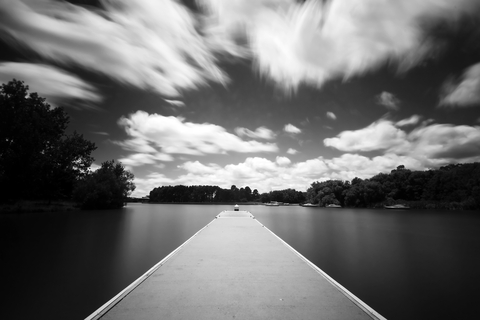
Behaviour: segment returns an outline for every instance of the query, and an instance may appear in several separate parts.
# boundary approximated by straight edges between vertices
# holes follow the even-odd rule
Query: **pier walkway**
[[[88,317],[87,320],[100,319],[134,319],[138,320],[149,319],[291,319],[385,319],[329,277],[265,227],[247,211],[224,211],[205,227],[127,288]]]

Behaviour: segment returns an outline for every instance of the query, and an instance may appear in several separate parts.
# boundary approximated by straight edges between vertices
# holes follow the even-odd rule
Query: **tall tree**
[[[63,108],[52,108],[45,99],[34,93],[28,93],[29,87],[25,85],[23,81],[14,80],[0,87],[0,200],[47,198],[62,196],[69,197],[73,184],[78,177],[85,174],[93,161],[90,155],[96,148],[94,144],[86,140],[80,134],[66,135],[65,131],[69,122],[69,118]]]

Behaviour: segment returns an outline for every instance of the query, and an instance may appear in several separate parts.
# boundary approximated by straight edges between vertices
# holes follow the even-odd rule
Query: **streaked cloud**
[[[390,110],[397,111],[401,108],[399,106],[401,101],[397,98],[391,93],[384,91],[375,97],[376,103],[385,107]]]
[[[101,131],[93,131],[91,132],[98,135],[109,136],[109,133]]]
[[[288,133],[294,134],[298,134],[302,132],[301,129],[298,128],[291,124],[288,124],[284,126],[284,131]]]
[[[64,105],[78,108],[82,107],[87,108],[96,108],[95,104],[102,100],[101,96],[94,87],[80,79],[80,78],[70,73],[58,68],[42,64],[6,62],[0,63],[0,83],[6,83],[14,79],[23,81],[29,86],[30,92],[36,92],[41,96],[47,99],[48,103],[54,106]]]
[[[179,100],[176,100],[162,99],[166,102],[173,106],[178,107],[185,107],[185,103],[184,102]]]
[[[252,131],[246,128],[239,127],[235,128],[235,132],[238,136],[242,137],[244,136],[255,139],[260,139],[271,140],[275,139],[276,135],[273,131],[263,126],[260,127],[259,127],[254,131]]]
[[[336,120],[337,119],[336,115],[332,112],[328,111],[330,112],[326,112],[327,119],[328,118],[332,120]]]
[[[1,0],[0,5],[0,31],[15,39],[11,44],[19,43],[32,49],[44,58],[61,64],[80,66],[92,71],[104,74],[120,82],[172,96],[179,95],[179,89],[191,89],[203,84],[209,80],[225,83],[228,79],[216,65],[215,50],[197,31],[198,23],[195,17],[187,8],[177,1],[167,0],[162,1],[146,0],[131,1],[127,0],[101,1],[102,9],[88,9],[65,1],[43,0]]]
[[[448,80],[444,83],[442,95],[439,106],[444,107],[465,107],[480,106],[480,63],[478,63],[466,69],[461,78],[460,81],[456,82],[451,79]]]
[[[345,79],[364,74],[385,64],[396,65],[402,71],[407,70],[419,64],[438,48],[436,43],[423,28],[426,22],[441,22],[443,26],[451,27],[461,23],[461,17],[478,15],[480,6],[478,0],[412,0],[394,1],[374,0],[310,1],[302,2],[290,0],[222,1],[218,0],[200,0],[210,12],[209,27],[212,31],[211,37],[235,51],[235,40],[243,37],[248,39],[251,54],[261,73],[265,74],[287,89],[294,89],[303,82],[320,88],[329,79]]]
[[[287,151],[288,154],[294,155],[298,153],[298,150],[291,148],[290,147]]]
[[[18,48],[29,47],[46,60],[70,66],[78,66],[107,76],[124,83],[172,97],[179,95],[181,89],[193,89],[212,81],[227,84],[228,78],[218,66],[218,57],[225,54],[253,59],[257,69],[286,89],[296,89],[302,82],[319,88],[330,79],[345,79],[364,74],[386,64],[397,66],[399,70],[407,70],[419,64],[438,48],[423,26],[425,21],[440,22],[449,27],[462,23],[462,17],[478,15],[480,8],[479,0],[405,0],[401,1],[367,0],[318,1],[272,0],[238,1],[198,0],[206,15],[196,15],[178,0],[101,1],[101,8],[93,9],[76,5],[66,1],[42,0],[3,0],[0,4],[0,34],[7,34],[12,45],[21,44]]]
[[[275,143],[262,143],[252,140],[246,141],[233,134],[228,132],[222,126],[206,123],[201,124],[197,123],[186,122],[184,118],[171,116],[167,117],[157,114],[149,114],[143,111],[138,111],[120,119],[118,123],[126,132],[129,138],[123,141],[113,141],[127,151],[136,153],[121,160],[132,166],[161,161],[173,161],[173,155],[191,155],[224,154],[235,152],[241,153],[264,152],[275,152],[279,150]]]

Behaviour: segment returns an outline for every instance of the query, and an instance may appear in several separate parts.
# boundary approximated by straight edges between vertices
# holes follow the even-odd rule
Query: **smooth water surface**
[[[478,309],[480,277],[480,216],[478,212],[377,210],[367,209],[339,209],[290,207],[262,207],[254,216],[302,254],[350,291],[388,319],[473,319],[478,317]],[[297,219],[290,219],[293,213]]]
[[[392,210],[306,208],[294,206],[285,207],[241,206],[240,210],[249,210],[261,222],[345,287],[388,319],[476,319],[478,295],[475,290],[480,283],[480,216],[475,212],[398,211]],[[119,292],[208,223],[221,211],[232,209],[227,205],[182,205],[130,204],[121,210],[29,214],[0,216],[0,230],[2,266],[2,291],[7,294],[0,312],[0,319],[83,319]]]
[[[43,213],[0,216],[0,228],[2,271],[2,292],[8,292],[7,299],[1,302],[5,307],[0,308],[0,319],[83,319],[118,293],[212,220],[221,211],[231,206],[205,206],[129,204],[125,208],[117,210],[99,211],[83,211],[59,213]]]

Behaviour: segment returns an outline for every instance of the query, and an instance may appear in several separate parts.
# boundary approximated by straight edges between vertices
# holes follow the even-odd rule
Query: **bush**
[[[113,209],[123,207],[126,199],[135,188],[133,181],[134,177],[132,173],[126,170],[121,163],[117,163],[113,160],[102,163],[101,168],[90,174],[78,182],[73,194],[74,200],[77,201],[82,209]]]

